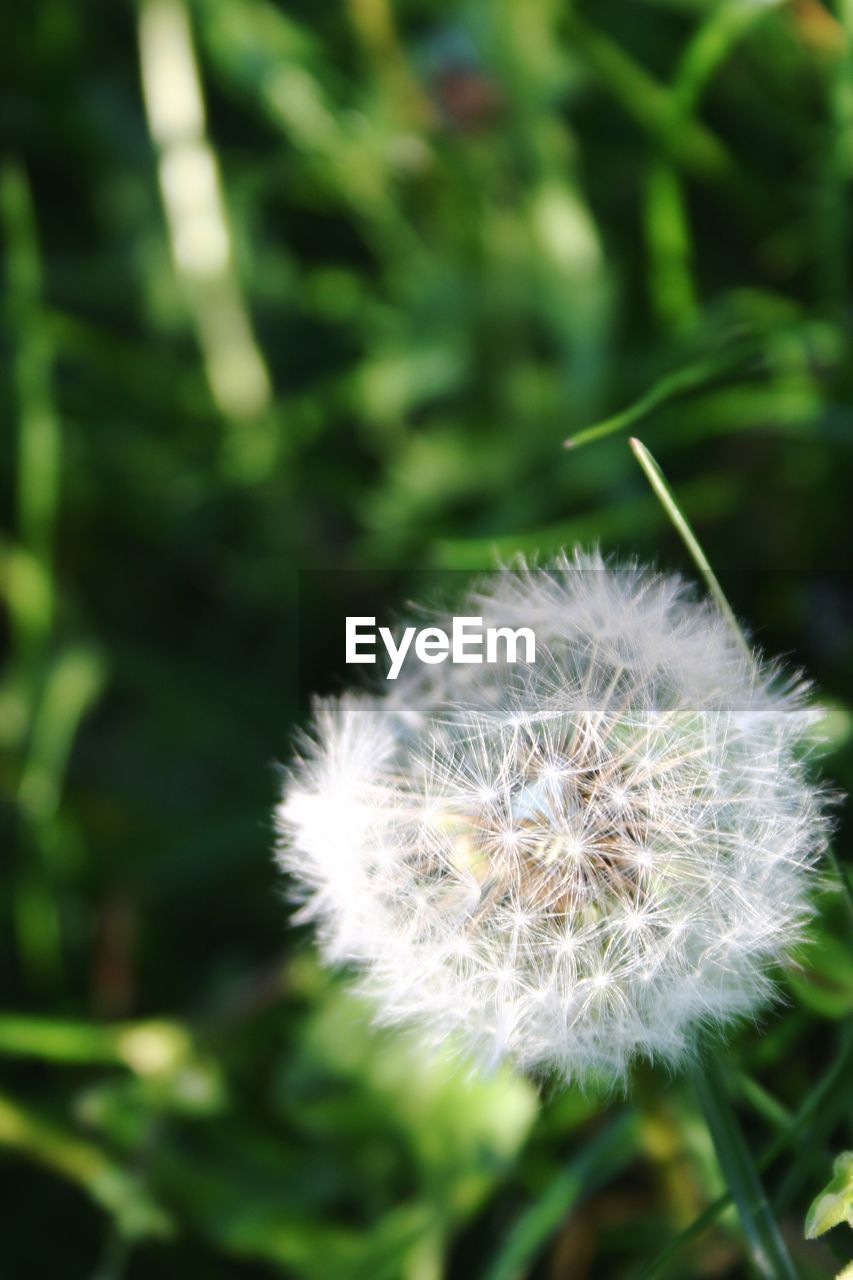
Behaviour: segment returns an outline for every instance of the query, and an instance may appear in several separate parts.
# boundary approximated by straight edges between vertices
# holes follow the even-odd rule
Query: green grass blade
[[[837,1089],[844,1092],[853,1054],[853,1022],[844,1029],[836,1057],[828,1070],[802,1104],[789,1129],[770,1144],[757,1163],[759,1174],[767,1169],[789,1146],[821,1107],[825,1099]],[[691,1241],[697,1238],[732,1202],[732,1193],[727,1191],[715,1199],[685,1228],[675,1237],[635,1276],[633,1280],[656,1280],[664,1274],[673,1258]]]
[[[699,542],[682,512],[656,461],[646,447],[637,438],[631,438],[630,445],[652,488],[682,539],[690,555],[703,577],[710,593],[723,614],[727,618],[744,649],[751,659],[751,651],[738,622]]]
[[[692,268],[694,254],[689,216],[682,180],[674,165],[665,158],[655,157],[650,163],[646,177],[643,218],[648,262],[648,291],[660,322],[675,333],[694,325],[699,310],[697,288]]]
[[[54,356],[52,336],[43,308],[43,271],[31,187],[24,168],[9,161],[0,169],[0,214],[7,248],[7,319],[14,343],[12,371],[18,411],[17,461],[17,498],[19,533],[22,544],[40,560],[49,578],[52,564],[54,528],[58,504],[61,464],[61,431],[53,395],[52,379]]]
[[[798,1273],[773,1215],[756,1167],[727,1094],[721,1070],[714,1051],[706,1051],[694,1072],[696,1092],[712,1137],[719,1164],[739,1213],[751,1259],[757,1274],[769,1280],[798,1280]]]
[[[714,74],[723,64],[739,41],[749,34],[753,27],[764,21],[774,8],[781,7],[780,0],[771,0],[763,5],[753,4],[725,3],[714,9],[685,48],[676,74],[673,91],[680,108],[687,116],[695,111],[701,96]]]
[[[707,181],[730,184],[739,174],[729,151],[717,136],[701,122],[683,113],[672,89],[660,82],[619,44],[572,12],[569,19],[569,30],[574,48],[604,88],[621,106],[628,116],[686,171]]]
[[[703,577],[709,592],[728,621],[747,655],[752,659],[752,651],[700,543],[683,513],[658,464],[648,449],[637,438],[631,438],[630,445],[652,488],[682,539],[690,555]],[[833,852],[829,850],[828,857],[845,898],[849,912],[853,915],[853,887],[848,874]]]
[[[523,1275],[569,1213],[590,1192],[608,1180],[632,1158],[635,1152],[639,1130],[637,1117],[631,1113],[622,1113],[572,1159],[549,1185],[544,1195],[515,1222],[498,1254],[486,1274],[486,1280],[512,1280]]]
[[[760,1180],[758,1169],[753,1161],[725,1091],[723,1080],[713,1054],[707,1054],[707,1060],[696,1073],[696,1088],[731,1196],[737,1205],[754,1265],[760,1275],[771,1277],[796,1277],[797,1273],[775,1221]],[[655,459],[639,440],[631,438],[630,445],[648,480],[702,575],[711,594],[751,658],[751,650],[699,542],[680,508]],[[680,1239],[680,1244],[699,1232],[728,1201],[720,1197]],[[643,1276],[655,1274],[659,1266],[657,1261],[651,1271],[644,1271]]]
[[[603,437],[626,429],[677,397],[706,386],[735,371],[744,360],[744,352],[729,352],[689,364],[659,379],[641,396],[629,406],[613,415],[582,429],[564,441],[564,447],[573,449]]]

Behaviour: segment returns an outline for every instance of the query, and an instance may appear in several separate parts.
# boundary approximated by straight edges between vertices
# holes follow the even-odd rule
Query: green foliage
[[[853,1153],[846,1152],[837,1157],[833,1167],[833,1177],[812,1203],[806,1216],[805,1231],[807,1238],[813,1238],[844,1222],[853,1227]]]
[[[809,940],[780,979],[787,1003],[738,1036],[712,1095],[718,1159],[687,1084],[639,1068],[629,1102],[534,1085],[503,1072],[486,1080],[372,1026],[364,1005],[314,966],[306,937],[291,928],[269,852],[277,775],[311,695],[345,679],[340,646],[327,638],[341,605],[298,582],[300,567],[369,573],[377,612],[398,608],[426,569],[477,570],[517,551],[546,555],[577,540],[695,570],[627,444],[639,430],[734,609],[765,645],[806,666],[826,701],[827,777],[853,792],[853,633],[849,501],[853,415],[849,200],[853,166],[853,9],[849,0],[573,0],[344,0],[339,6],[260,0],[141,0],[137,6],[40,0],[5,16],[0,211],[4,380],[0,381],[0,1188],[4,1207],[3,1274],[92,1278],[302,1276],[436,1280],[440,1276],[739,1276],[763,1247],[810,1280],[835,1275],[834,1240],[805,1244],[799,1227],[835,1152],[851,1147],[852,985],[850,822],[843,808]]]
[[[805,1224],[805,1235],[809,1240],[821,1235],[833,1227],[845,1222],[853,1227],[853,1152],[844,1152],[836,1158],[833,1167],[833,1177],[812,1203],[807,1214]],[[836,1280],[848,1280],[853,1271],[853,1262],[849,1262],[839,1274]]]

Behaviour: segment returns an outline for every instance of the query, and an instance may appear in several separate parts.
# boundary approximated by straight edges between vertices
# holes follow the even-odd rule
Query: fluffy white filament
[[[317,704],[314,728],[287,778],[278,812],[280,863],[293,876],[303,903],[300,918],[315,922],[326,959],[355,965],[384,1019],[415,1024],[432,1040],[453,1034],[489,1062],[508,1056],[523,1067],[581,1080],[593,1071],[620,1078],[636,1055],[675,1061],[689,1049],[695,1028],[754,1011],[771,993],[767,972],[797,938],[808,914],[809,874],[827,839],[824,794],[806,778],[802,760],[814,718],[801,686],[746,653],[712,604],[696,600],[681,580],[640,567],[610,568],[596,555],[574,554],[545,570],[522,567],[497,573],[469,594],[458,612],[483,616],[486,625],[532,626],[538,639],[536,664],[408,666],[384,695],[350,695]]]

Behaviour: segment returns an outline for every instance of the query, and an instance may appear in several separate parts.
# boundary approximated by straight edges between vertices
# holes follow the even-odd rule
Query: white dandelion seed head
[[[414,1024],[430,1040],[459,1039],[488,1064],[507,1057],[523,1068],[583,1081],[593,1071],[619,1080],[636,1056],[675,1062],[689,1050],[697,1028],[754,1012],[773,993],[768,971],[798,938],[810,912],[811,870],[825,846],[828,826],[825,793],[808,779],[804,761],[816,717],[802,684],[745,651],[713,604],[698,600],[680,579],[637,566],[610,568],[599,555],[576,553],[540,570],[523,565],[494,574],[468,594],[460,613],[482,615],[485,625],[533,627],[538,641],[535,664],[405,666],[390,694],[348,695],[317,704],[312,732],[287,778],[277,814],[280,865],[294,878],[304,920],[314,921],[327,960],[354,965],[384,1021]]]

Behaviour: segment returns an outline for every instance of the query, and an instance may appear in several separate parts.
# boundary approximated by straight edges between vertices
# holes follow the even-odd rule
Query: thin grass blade
[[[751,1260],[757,1274],[770,1280],[798,1280],[799,1274],[775,1220],[755,1164],[726,1091],[723,1075],[713,1052],[707,1050],[694,1072],[695,1087],[714,1145],[720,1167],[738,1210]]]
[[[637,1116],[629,1112],[618,1116],[574,1157],[551,1183],[545,1193],[517,1220],[487,1272],[484,1280],[516,1280],[524,1274],[570,1212],[592,1191],[609,1180],[632,1159],[636,1151],[639,1132]]]

